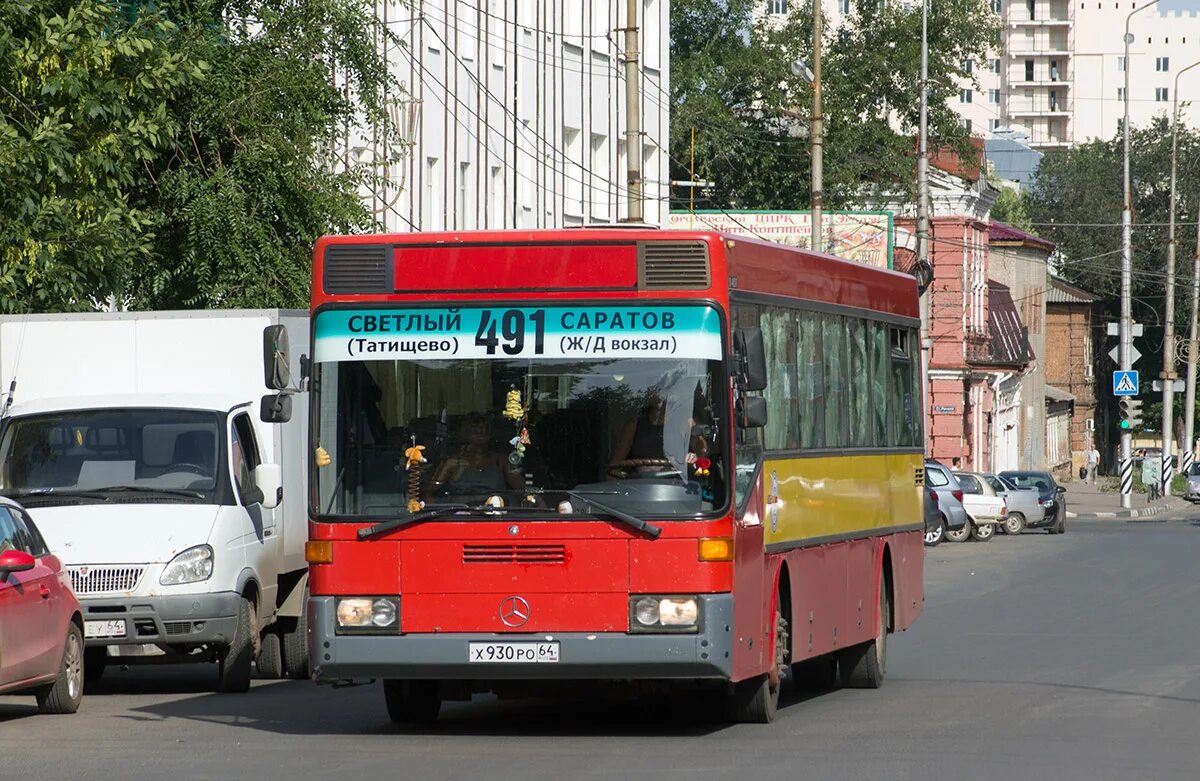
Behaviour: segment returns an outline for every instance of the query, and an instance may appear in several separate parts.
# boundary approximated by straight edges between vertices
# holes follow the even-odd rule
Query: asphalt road
[[[40,717],[29,700],[0,696],[0,778],[27,781],[92,777],[115,779],[326,779],[330,778],[499,779],[749,778],[877,779],[1089,779],[1197,779],[1200,774],[1200,515],[1150,522],[1076,521],[1063,538],[1039,534],[938,547],[928,557],[926,612],[912,631],[891,638],[888,680],[881,691],[837,691],[809,698],[789,697],[773,726],[711,723],[686,703],[665,710],[589,700],[477,701],[447,706],[438,725],[415,732],[396,729],[388,721],[378,686],[333,690],[302,682],[258,682],[248,695],[212,695],[213,668],[142,668],[111,673],[90,692],[79,715]]]

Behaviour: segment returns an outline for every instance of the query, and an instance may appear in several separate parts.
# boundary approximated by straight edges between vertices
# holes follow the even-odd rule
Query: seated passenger
[[[644,460],[662,462],[656,465],[650,464],[634,466],[634,471],[663,471],[663,467],[670,467],[670,460],[666,454],[664,445],[666,414],[666,401],[659,394],[651,394],[638,417],[625,424],[614,448],[609,464],[609,470],[618,469],[623,462]],[[692,436],[691,432],[696,420],[689,417],[687,430],[688,451],[685,458],[688,465],[696,462],[698,449],[702,454],[707,451],[706,443],[700,438]]]
[[[506,454],[495,451],[491,448],[492,424],[483,414],[471,413],[463,420],[456,438],[458,447],[436,468],[430,488],[436,495],[483,494],[519,488],[523,482],[520,474],[511,469]]]

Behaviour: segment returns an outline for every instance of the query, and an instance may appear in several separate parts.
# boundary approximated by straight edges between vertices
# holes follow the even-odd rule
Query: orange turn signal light
[[[719,537],[721,538],[699,538],[698,557],[700,561],[732,561],[734,557],[733,542],[731,538]]]
[[[308,541],[305,545],[305,555],[306,561],[310,564],[327,564],[332,563],[332,543],[329,541]]]

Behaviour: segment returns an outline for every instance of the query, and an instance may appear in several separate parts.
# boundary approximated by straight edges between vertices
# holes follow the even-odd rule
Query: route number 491
[[[487,355],[495,355],[498,346],[505,354],[514,356],[522,354],[525,348],[527,321],[533,324],[534,355],[544,354],[545,311],[536,310],[527,315],[521,309],[507,309],[495,317],[490,309],[480,310],[480,320],[475,339],[475,345],[484,348]]]

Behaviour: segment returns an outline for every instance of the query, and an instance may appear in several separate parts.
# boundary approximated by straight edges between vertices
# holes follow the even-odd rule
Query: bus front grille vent
[[[374,245],[339,244],[326,247],[324,254],[324,269],[323,280],[325,292],[329,294],[374,294],[394,292],[392,266],[389,261],[391,254],[389,247]]]
[[[698,290],[707,289],[711,283],[710,263],[707,247],[703,242],[646,242],[639,245],[639,288],[650,290]]]
[[[546,564],[565,564],[565,545],[545,544],[515,545],[505,544],[497,545],[463,544],[462,558],[463,564],[491,563]]]

